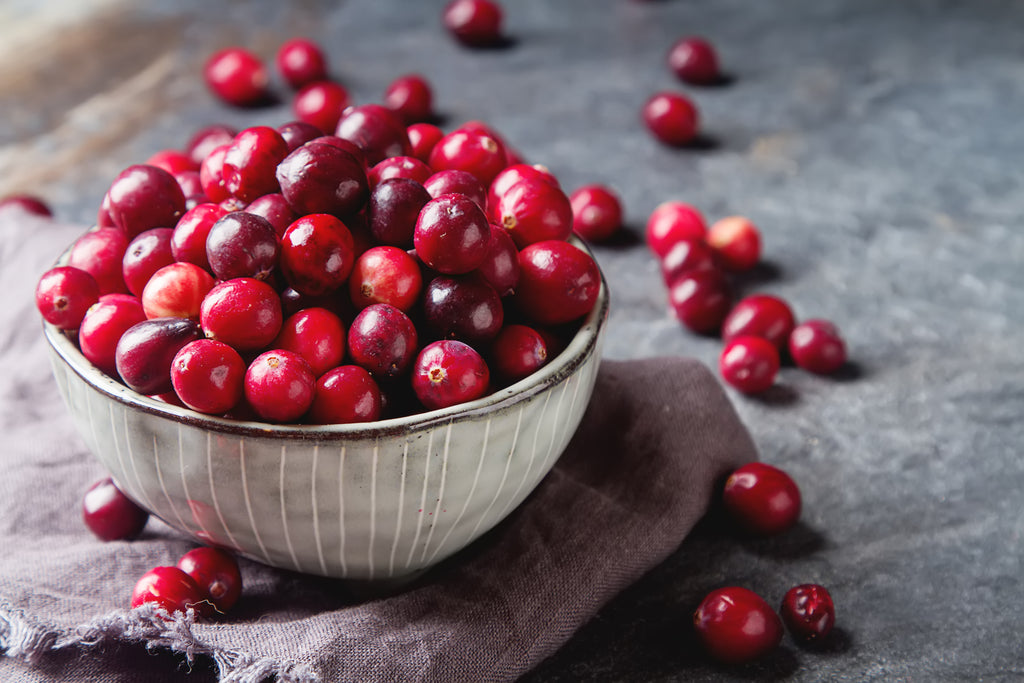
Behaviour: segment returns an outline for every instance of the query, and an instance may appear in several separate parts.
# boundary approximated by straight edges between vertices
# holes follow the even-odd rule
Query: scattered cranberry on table
[[[722,76],[716,51],[708,41],[699,37],[687,37],[680,39],[672,45],[667,56],[667,63],[672,72],[683,82],[696,85],[710,85],[721,81]]]
[[[769,654],[777,648],[783,636],[783,625],[779,616],[763,598],[751,590],[737,586],[728,586],[710,592],[702,601],[694,613],[693,620],[695,631],[706,652],[715,659],[724,663],[747,663],[761,658]]]
[[[442,19],[444,27],[462,44],[473,47],[491,46],[500,43],[502,39],[502,31],[503,11],[501,5],[491,0],[453,0],[444,9]]]
[[[207,61],[204,68],[204,77],[207,85],[214,94],[226,103],[236,106],[250,106],[262,103],[269,98],[269,74],[263,61],[253,53],[241,47],[229,47],[216,52]]]
[[[790,529],[799,519],[802,506],[800,490],[790,475],[781,469],[762,462],[753,462],[742,466],[733,471],[725,482],[722,493],[722,503],[725,509],[739,526],[749,533],[762,536],[776,535]]]
[[[845,343],[837,327],[831,322],[818,319],[811,319],[803,322],[795,327],[789,335],[788,344],[790,354],[798,366],[816,374],[832,374],[845,364],[847,357]]]
[[[835,620],[835,609],[833,599],[826,588],[817,584],[800,584],[789,589],[782,600],[780,611],[784,624],[795,639],[808,644],[819,644],[826,638],[833,628]]]
[[[731,385],[744,393],[753,394],[763,392],[773,385],[780,366],[780,360],[777,348],[772,342],[762,337],[745,335],[735,337],[726,343],[720,355],[719,368],[722,378]]]
[[[730,271],[743,271],[750,270],[759,262],[761,255],[761,238],[760,231],[748,218],[741,216],[730,216],[718,220],[710,226],[706,240],[715,252],[723,267]]]
[[[668,92],[659,92],[649,98],[642,108],[642,118],[648,129],[656,139],[669,146],[682,146],[691,142],[697,137],[699,122],[698,110],[690,99],[678,93]]]
[[[128,540],[136,537],[144,528],[150,515],[123,493],[110,477],[104,477],[93,483],[84,495],[82,503],[82,517],[85,524],[96,537],[103,541]]]

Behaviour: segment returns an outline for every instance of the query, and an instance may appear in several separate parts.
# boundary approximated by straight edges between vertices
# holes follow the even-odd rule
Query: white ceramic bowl
[[[599,363],[608,306],[607,286],[603,281],[597,303],[565,350],[534,375],[482,399],[445,409],[362,425],[297,426],[244,422],[203,415],[143,396],[107,376],[86,360],[71,339],[52,326],[44,325],[57,384],[82,438],[128,496],[165,522],[202,543],[221,545],[267,565],[332,577],[373,580],[407,577],[442,561],[480,537],[515,509],[551,469],[575,432],[591,396]]]

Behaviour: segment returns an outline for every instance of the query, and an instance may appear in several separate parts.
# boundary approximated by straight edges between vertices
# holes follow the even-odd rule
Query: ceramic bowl
[[[145,509],[198,542],[223,546],[268,565],[311,574],[362,580],[391,579],[413,575],[453,555],[492,528],[521,503],[551,469],[575,432],[593,391],[608,309],[607,285],[603,282],[597,303],[565,350],[532,376],[481,399],[445,409],[360,425],[276,425],[207,416],[141,395],[104,374],[84,358],[71,338],[50,325],[44,325],[57,385],[80,434],[123,491]]]

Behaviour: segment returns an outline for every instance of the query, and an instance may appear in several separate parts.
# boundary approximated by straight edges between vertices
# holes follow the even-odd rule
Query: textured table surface
[[[829,317],[843,329],[853,362],[839,377],[821,378],[785,367],[775,388],[761,398],[730,394],[766,460],[789,470],[802,486],[805,508],[800,527],[775,539],[754,542],[733,537],[709,522],[667,561],[611,604],[527,679],[534,683],[588,680],[1016,680],[1024,677],[1022,560],[1024,404],[1024,133],[1019,125],[1024,106],[1024,5],[1013,1],[831,0],[752,3],[735,0],[509,0],[506,4],[509,48],[474,52],[457,47],[438,25],[442,2],[386,0],[204,3],[193,0],[38,2],[8,0],[0,5],[0,195],[22,190],[44,196],[62,218],[89,223],[109,182],[120,169],[166,147],[180,147],[202,124],[278,124],[292,118],[286,103],[262,110],[229,110],[207,94],[199,76],[203,59],[217,48],[238,42],[268,56],[287,38],[305,35],[325,45],[335,74],[359,102],[378,101],[391,79],[415,70],[429,78],[447,125],[480,118],[499,129],[528,160],[548,165],[569,189],[595,181],[615,187],[627,208],[627,233],[616,244],[595,249],[614,296],[605,356],[619,358],[686,354],[715,365],[721,342],[688,334],[669,314],[656,263],[642,242],[642,226],[651,209],[668,198],[693,202],[710,218],[746,214],[763,230],[765,264],[744,282],[744,292],[765,291],[787,297],[800,317]],[[705,592],[725,584],[745,585],[776,603],[790,585],[822,582],[838,604],[837,631],[823,650],[803,650],[790,640],[769,660],[738,669],[711,665],[699,654],[690,632],[690,614]],[[643,100],[660,88],[688,91],[701,111],[704,145],[677,150],[660,147],[637,119]],[[676,83],[664,64],[665,52],[676,38],[701,33],[715,43],[732,82],[701,90]],[[191,679],[212,675],[200,665]]]

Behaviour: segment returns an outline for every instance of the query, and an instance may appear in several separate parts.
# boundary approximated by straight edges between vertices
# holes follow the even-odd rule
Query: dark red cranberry
[[[534,180],[522,180],[511,187],[499,198],[496,210],[498,218],[497,222],[507,230],[520,250],[533,243],[549,240],[565,240],[571,235],[573,224],[573,212],[569,199],[561,189],[548,183]]]
[[[351,308],[346,297],[339,297],[336,292],[313,296],[303,294],[290,287],[285,287],[280,294],[282,310],[285,317],[289,317],[302,310],[316,307],[328,310],[343,319],[350,319]]]
[[[444,133],[442,129],[433,124],[427,123],[415,123],[407,127],[407,134],[410,144],[410,154],[424,162],[428,162],[430,154],[433,148],[440,139],[444,137]]]
[[[826,588],[817,584],[800,584],[789,589],[782,600],[780,611],[783,621],[793,637],[806,643],[819,643],[825,639],[832,630],[835,620],[835,609],[833,600]]]
[[[147,603],[153,603],[171,614],[179,612],[186,613],[188,609],[193,609],[197,615],[206,615],[210,613],[210,605],[203,591],[194,580],[177,567],[161,566],[153,569],[142,576],[134,587],[131,599],[131,607],[135,608]]]
[[[407,371],[416,353],[418,346],[418,337],[416,329],[410,318],[399,309],[388,304],[373,304],[364,309],[354,319],[348,331],[348,350],[353,362],[369,371],[378,380],[399,376]]]
[[[316,213],[327,213],[341,217],[354,214],[362,209],[369,195],[369,188],[366,171],[362,161],[352,154],[334,145],[314,141],[300,147],[288,155],[277,168],[277,178],[281,187],[281,192],[295,212],[301,216]]]
[[[281,238],[280,267],[289,285],[298,291],[312,295],[323,294],[341,287],[349,276],[355,261],[354,245],[352,236],[346,225],[336,217],[326,214],[311,214],[303,217],[292,223]]]
[[[261,280],[268,279],[276,266],[280,249],[277,234],[269,221],[261,216],[241,211],[236,211],[225,215],[214,223],[208,234],[206,243],[207,257],[212,272],[221,280],[244,277],[249,277]]]
[[[838,328],[831,322],[819,319],[810,319],[796,326],[791,333],[788,340],[788,348],[791,356],[798,367],[819,374],[830,374],[836,371],[846,363],[847,355],[845,343]]]
[[[285,80],[292,88],[297,90],[309,84],[327,79],[327,60],[320,46],[311,40],[303,38],[294,38],[284,43],[279,49],[276,56],[276,64],[279,71]]]
[[[692,271],[713,269],[717,267],[713,252],[703,241],[683,238],[677,241],[661,260],[660,264],[664,282],[669,285],[685,274]]]
[[[121,337],[116,346],[115,359],[117,372],[127,385],[134,390],[145,395],[164,393],[172,390],[170,368],[175,355],[184,345],[201,337],[202,333],[197,323],[191,320],[179,318],[157,318],[143,321],[132,326]]]
[[[442,17],[442,22],[445,27],[460,43],[472,47],[490,46],[501,42],[503,13],[500,5],[492,0],[453,0],[445,7]]]
[[[284,350],[272,350],[259,355],[250,365],[246,373],[244,393],[248,403],[262,419],[277,423],[294,422],[304,415],[312,404],[315,394],[316,378],[308,362],[297,353]]]
[[[371,187],[375,187],[381,181],[393,178],[407,178],[423,184],[434,173],[429,166],[414,157],[406,156],[397,156],[386,158],[371,168],[368,173],[368,178]]]
[[[745,271],[754,267],[760,259],[761,251],[761,241],[760,232],[750,220],[741,216],[731,216],[719,220],[712,224],[708,231],[706,241],[713,250],[720,264],[729,271]]]
[[[148,512],[139,506],[122,492],[110,477],[105,477],[92,484],[85,494],[82,503],[82,517],[85,524],[96,537],[103,541],[128,540],[137,537],[146,525],[149,516]]]
[[[507,296],[513,293],[518,283],[520,274],[519,253],[512,238],[503,227],[491,224],[491,234],[487,254],[479,267],[474,271],[493,287],[500,296]]]
[[[219,283],[213,287],[203,300],[200,311],[200,323],[206,336],[226,343],[241,352],[254,351],[264,348],[274,340],[280,331],[282,323],[281,303],[276,291],[265,282],[249,278],[237,278]]]
[[[173,359],[171,367],[171,380],[175,394],[188,407],[198,412],[218,415],[226,413],[235,407],[242,397],[246,365],[240,354],[230,346],[214,339],[199,339],[183,346]]]
[[[369,249],[358,258],[348,281],[352,303],[359,309],[378,303],[390,304],[407,313],[417,304],[422,290],[423,283],[418,261],[405,250],[391,246],[377,246]]]
[[[707,85],[717,83],[722,79],[716,51],[708,41],[699,37],[687,37],[679,40],[672,46],[667,56],[667,62],[669,67],[678,78],[684,82],[696,85]]]
[[[482,209],[486,209],[486,193],[485,186],[470,172],[454,169],[435,172],[424,181],[423,185],[433,199],[445,194],[462,194],[468,196]]]
[[[598,242],[606,241],[618,231],[622,224],[622,207],[618,196],[608,187],[601,185],[587,185],[578,189],[569,196],[573,214],[573,231],[582,238],[589,241]]]
[[[532,374],[546,363],[548,359],[547,345],[539,331],[527,326],[518,324],[511,324],[503,327],[490,345],[490,367],[496,375],[509,383],[515,382]]]
[[[694,626],[698,637],[708,654],[716,660],[726,663],[747,663],[761,658],[774,651],[781,641],[784,628],[779,617],[763,598],[746,588],[730,586],[711,591],[703,600],[694,614]]]
[[[87,359],[107,375],[113,377],[117,377],[116,358],[116,347],[121,337],[129,328],[146,319],[141,302],[138,298],[125,295],[109,295],[88,309],[79,329],[78,341],[81,352]]]
[[[227,103],[236,106],[249,106],[262,103],[268,99],[269,95],[268,87],[269,77],[267,70],[261,59],[251,52],[241,47],[229,47],[216,52],[208,59],[204,67],[204,79],[212,93]]]
[[[415,228],[420,212],[431,197],[421,184],[413,180],[405,178],[393,178],[380,182],[371,193],[367,213],[368,227],[375,241],[380,244],[406,248],[412,247]]]
[[[141,301],[147,318],[175,317],[198,320],[201,302],[215,284],[213,277],[203,269],[193,264],[184,262],[174,262],[156,271],[148,281],[143,290]]]
[[[691,101],[680,93],[662,92],[654,95],[645,104],[642,111],[642,117],[648,129],[658,140],[668,145],[681,146],[693,141],[698,132],[698,111]]]
[[[247,203],[265,194],[278,192],[280,188],[275,175],[278,164],[289,154],[288,147],[282,136],[274,129],[266,126],[254,126],[240,132],[226,150],[222,172],[225,189],[233,196]]]
[[[114,293],[123,293],[128,291],[123,276],[122,267],[124,256],[128,248],[129,240],[122,231],[115,228],[101,228],[84,233],[77,239],[69,254],[68,265],[84,270],[92,275],[99,286],[101,294]]]
[[[499,295],[486,281],[473,275],[457,276],[439,276],[431,280],[425,288],[423,310],[427,324],[437,337],[456,339],[475,345],[493,338],[497,335],[504,322],[504,312]]]
[[[380,418],[382,407],[382,397],[379,386],[367,370],[357,365],[346,365],[331,369],[318,380],[315,398],[308,417],[309,422],[317,424],[343,424],[375,421]]]
[[[757,336],[768,340],[780,351],[785,348],[796,323],[794,314],[788,303],[779,297],[766,294],[755,294],[740,300],[729,313],[722,325],[722,339],[727,342],[739,336]]]
[[[163,169],[172,175],[187,171],[199,171],[199,162],[195,161],[188,153],[179,150],[169,149],[157,151],[145,161],[145,164]]]
[[[493,222],[500,222],[500,216],[498,212],[498,207],[500,199],[511,187],[524,180],[541,182],[560,187],[558,180],[543,166],[518,163],[506,167],[495,177],[487,191],[487,211]]]
[[[433,95],[429,83],[419,74],[408,74],[395,79],[385,90],[383,103],[398,114],[407,125],[428,120],[433,115]]]
[[[301,146],[317,138],[324,136],[324,131],[317,126],[304,121],[299,120],[285,123],[280,126],[276,129],[285,141],[289,153]]]
[[[491,228],[484,212],[474,201],[465,195],[449,194],[430,200],[419,213],[414,233],[414,243],[417,254],[424,263],[440,273],[451,274],[467,273],[481,265],[488,253]]]
[[[292,103],[292,111],[299,120],[315,127],[325,133],[333,133],[345,110],[349,106],[350,98],[348,90],[338,82],[323,80],[305,85],[296,95]]]
[[[373,165],[388,157],[395,156],[409,156],[410,146],[404,122],[396,113],[381,105],[368,104],[347,108],[338,123],[335,133],[337,137],[351,141],[363,149],[368,163]]]
[[[236,560],[233,555],[221,549],[210,547],[198,547],[184,554],[177,563],[177,567],[191,577],[210,600],[217,612],[224,613],[233,607],[242,592],[242,577]]]
[[[601,276],[597,265],[591,256],[568,242],[557,240],[547,240],[530,245],[519,252],[520,276],[514,299],[519,309],[531,320],[542,325],[556,325],[576,320],[588,314],[594,307],[601,285]]]
[[[280,332],[271,345],[275,348],[291,351],[299,354],[306,360],[317,377],[340,364],[345,352],[346,333],[342,321],[335,313],[323,308],[311,307],[299,311],[291,315],[283,322]]]
[[[726,277],[716,269],[688,271],[669,284],[669,302],[676,318],[691,331],[702,334],[717,332],[731,308],[732,300],[731,288]]]
[[[47,203],[38,197],[32,195],[22,194],[5,196],[0,202],[0,212],[8,210],[16,210],[35,215],[46,217],[50,217],[53,215],[51,209]]]
[[[259,197],[245,207],[244,211],[249,214],[255,215],[265,219],[270,223],[278,237],[282,236],[289,225],[299,217],[291,208],[282,194],[278,193],[271,193]]]
[[[313,143],[330,145],[348,153],[356,159],[367,173],[370,167],[364,150],[357,144],[349,140],[341,138],[335,135],[324,135],[311,141]]]
[[[200,180],[204,192],[211,202],[217,203],[229,198],[230,194],[226,188],[224,179],[223,168],[225,159],[230,143],[215,148],[202,162],[200,168]]]
[[[721,352],[719,360],[719,368],[721,376],[728,384],[745,393],[751,394],[763,392],[773,385],[779,369],[780,361],[777,347],[770,341],[764,338],[755,336],[737,336],[728,341]]]
[[[79,328],[88,310],[99,301],[101,291],[95,279],[89,272],[70,266],[58,266],[45,272],[38,281],[35,292],[36,306],[45,321],[63,330],[74,330]]]
[[[175,226],[171,241],[172,254],[175,260],[192,263],[212,272],[208,258],[206,244],[209,233],[213,225],[228,213],[217,204],[205,203],[194,207],[184,214]]]
[[[238,131],[234,127],[223,124],[214,124],[197,130],[186,145],[186,151],[196,164],[201,164],[206,157],[216,148],[231,143]]]
[[[473,400],[486,394],[489,389],[490,379],[489,368],[480,354],[467,344],[456,340],[442,340],[427,344],[418,355],[412,371],[412,387],[420,403],[429,410],[439,409]]]
[[[462,170],[473,174],[485,186],[489,186],[493,179],[507,165],[504,148],[498,139],[485,133],[473,130],[460,130],[449,133],[434,145],[429,158],[429,164],[435,171],[448,170]]]
[[[779,468],[760,462],[753,462],[742,466],[732,472],[724,485],[722,501],[724,508],[741,528],[750,533],[762,536],[776,535],[790,529],[799,519],[802,507],[800,490],[789,474]]]

